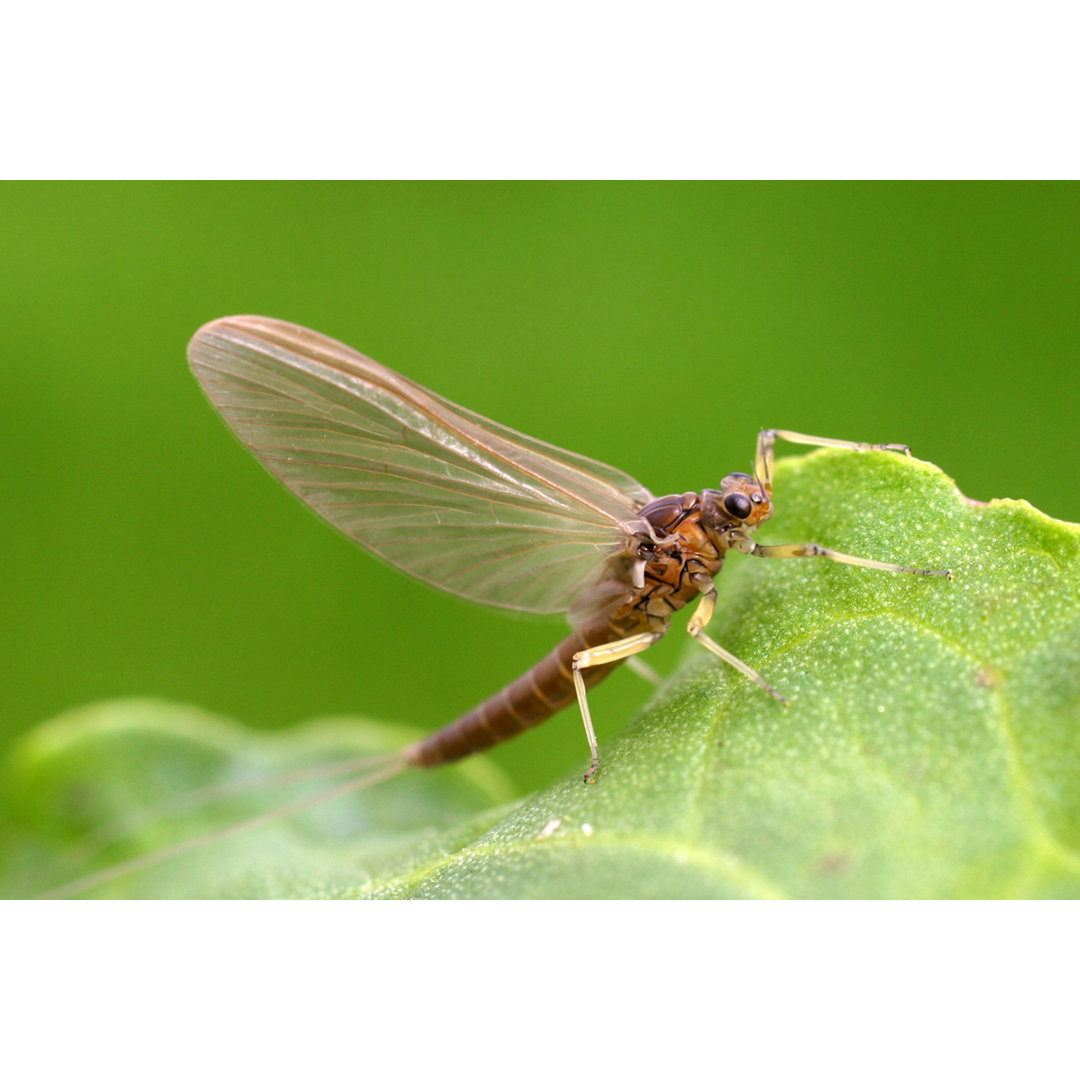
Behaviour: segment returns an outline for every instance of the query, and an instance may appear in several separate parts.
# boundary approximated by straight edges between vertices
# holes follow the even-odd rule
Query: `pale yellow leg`
[[[587,700],[586,689],[581,669],[598,666],[623,660],[647,649],[663,637],[662,632],[645,632],[579,652],[574,655],[572,665],[572,675],[578,702],[591,752],[592,761],[584,777],[586,783],[591,782],[599,766],[598,747]]]
[[[953,575],[949,569],[933,570],[909,567],[840,553],[816,544],[790,544],[761,546],[752,541],[747,546],[738,548],[744,553],[763,558],[785,558],[820,557],[848,565],[887,571],[907,573],[924,576],[942,576],[952,579]]]
[[[775,441],[779,439],[793,444],[848,449],[859,451],[887,451],[898,452],[910,456],[910,448],[904,444],[875,444],[806,435],[781,429],[761,430],[759,435],[755,463],[755,477],[765,488],[767,492],[771,492]]]
[[[688,632],[706,648],[718,657],[755,682],[785,706],[791,703],[774,688],[757,672],[705,634],[704,629],[712,618],[717,593],[713,592],[703,593],[688,626]]]
[[[755,476],[767,494],[771,494],[775,441],[779,439],[795,444],[848,449],[856,451],[891,451],[910,455],[910,448],[904,444],[874,444],[812,436],[779,429],[762,430],[759,435],[755,463]],[[758,545],[747,537],[742,543],[731,545],[744,553],[767,558],[821,557],[845,564],[867,568],[929,576],[944,576],[952,580],[952,571],[918,569],[839,553],[815,544],[792,544],[765,546]]]

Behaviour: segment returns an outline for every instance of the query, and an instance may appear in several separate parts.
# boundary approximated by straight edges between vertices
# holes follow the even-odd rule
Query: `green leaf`
[[[285,735],[260,734],[194,709],[154,700],[124,700],[87,707],[43,724],[18,746],[5,768],[0,889],[7,896],[66,894],[114,897],[319,897],[353,893],[360,884],[413,867],[416,860],[442,852],[444,843],[463,844],[482,833],[512,792],[507,780],[487,759],[477,758],[437,776],[407,774],[384,786],[332,799],[259,827],[203,842],[260,815],[334,789],[344,778],[282,782],[287,774],[395,751],[420,733],[352,718],[314,720]],[[168,856],[142,870],[110,879],[110,869],[156,853]],[[105,880],[93,885],[76,880],[97,873]],[[185,842],[193,845],[185,854],[168,854]]]
[[[764,675],[793,702],[786,709],[689,641],[685,666],[620,737],[601,742],[603,765],[596,784],[582,784],[581,743],[568,743],[567,756],[578,759],[564,780],[514,806],[499,807],[509,788],[485,759],[395,779],[95,885],[89,895],[451,897],[1080,897],[1080,528],[1049,519],[1023,502],[971,503],[935,467],[896,455],[825,451],[780,463],[776,484],[777,518],[762,529],[761,542],[813,541],[853,554],[954,571],[955,580],[887,574],[818,560],[752,560],[733,555],[719,580],[720,602],[709,633]],[[314,790],[311,784],[253,792],[177,814],[169,801],[181,792],[404,744],[403,732],[359,721],[323,721],[286,736],[257,735],[177,706],[140,702],[98,706],[44,725],[16,750],[6,772],[4,891],[23,896],[226,825]]]

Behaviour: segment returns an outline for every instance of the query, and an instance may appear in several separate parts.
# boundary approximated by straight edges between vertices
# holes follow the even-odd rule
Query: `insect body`
[[[410,764],[428,766],[459,758],[512,736],[540,722],[578,697],[593,759],[585,779],[591,779],[600,761],[585,692],[618,664],[655,643],[667,632],[672,615],[698,596],[713,592],[712,579],[722,567],[726,546],[722,537],[731,533],[740,521],[722,508],[722,492],[708,491],[655,499],[638,510],[637,530],[625,537],[608,557],[608,584],[612,586],[609,607],[586,620],[543,661],[487,701],[407,751]],[[732,494],[736,509],[758,508],[761,521],[768,515],[768,500],[756,489],[751,493]],[[735,473],[728,483],[742,487],[753,478]]]
[[[808,445],[908,452],[903,445],[854,443],[774,430],[760,433],[753,474],[731,473],[716,490],[657,498],[619,470],[517,433],[447,401],[336,341],[295,325],[260,317],[238,316],[215,321],[199,330],[188,349],[191,366],[211,401],[243,442],[299,497],[354,540],[418,578],[469,599],[522,611],[567,614],[574,630],[551,654],[496,695],[380,766],[378,777],[409,767],[433,767],[483,750],[530,728],[577,699],[591,750],[590,781],[600,763],[586,692],[615,666],[648,648],[667,632],[672,614],[698,598],[688,630],[700,643],[786,704],[765,679],[705,634],[717,598],[713,581],[729,550],[766,558],[823,557],[860,567],[928,575],[948,575],[833,552],[815,545],[758,545],[750,534],[772,511],[773,446],[777,438]]]

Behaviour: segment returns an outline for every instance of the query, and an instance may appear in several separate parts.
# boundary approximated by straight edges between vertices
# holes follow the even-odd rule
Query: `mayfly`
[[[950,571],[921,569],[836,552],[813,543],[759,545],[751,533],[772,514],[774,444],[778,439],[801,445],[910,453],[902,444],[868,444],[765,429],[758,437],[753,473],[730,472],[716,489],[657,497],[618,469],[516,432],[444,399],[337,341],[299,326],[263,317],[233,316],[207,324],[196,333],[189,346],[189,363],[208,398],[242,442],[300,499],[357,543],[424,582],[470,600],[523,612],[567,615],[572,629],[550,654],[510,684],[445,727],[392,755],[293,773],[279,780],[358,773],[346,783],[204,837],[186,841],[75,881],[54,895],[68,895],[220,837],[243,831],[412,768],[431,768],[487,749],[532,728],[576,700],[592,756],[584,780],[593,781],[601,763],[586,692],[622,662],[633,660],[665,635],[675,612],[697,599],[687,630],[700,644],[784,704],[788,702],[765,678],[706,634],[718,597],[714,583],[729,550],[761,558],[817,557],[869,569],[951,578]]]
[[[714,581],[729,550],[764,558],[820,557],[863,568],[946,577],[949,571],[918,569],[832,551],[815,544],[758,545],[750,534],[772,514],[774,443],[778,439],[803,445],[910,453],[902,444],[866,444],[767,429],[759,435],[753,474],[731,472],[715,490],[655,497],[637,481],[612,467],[528,437],[452,403],[331,338],[293,324],[261,317],[239,316],[214,321],[198,331],[189,348],[190,363],[207,396],[242,442],[297,496],[353,540],[422,581],[480,603],[536,614],[566,613],[573,630],[550,654],[512,683],[447,726],[402,751],[389,768],[432,767],[466,757],[522,733],[577,700],[592,758],[584,779],[592,781],[601,763],[586,692],[617,666],[663,638],[676,611],[698,598],[687,630],[702,645],[786,705],[786,700],[763,677],[706,634],[717,598]]]

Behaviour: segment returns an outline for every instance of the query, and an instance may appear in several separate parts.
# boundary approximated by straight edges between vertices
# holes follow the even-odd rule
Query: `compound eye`
[[[750,515],[752,508],[751,499],[744,494],[739,492],[727,494],[724,500],[724,506],[727,511],[734,516],[740,519],[745,519]]]

